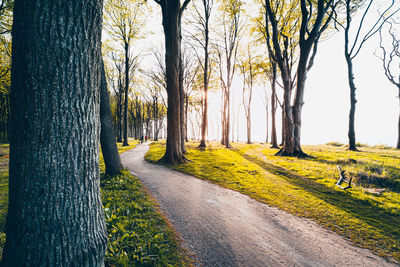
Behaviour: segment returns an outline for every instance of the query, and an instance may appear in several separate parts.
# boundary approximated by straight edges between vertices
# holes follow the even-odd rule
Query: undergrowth
[[[233,149],[226,149],[216,143],[212,143],[211,148],[201,150],[197,148],[198,143],[189,143],[187,156],[191,161],[185,164],[168,166],[175,169],[243,193],[253,198],[291,213],[295,215],[312,219],[324,227],[332,230],[342,235],[358,246],[367,248],[388,259],[400,260],[400,195],[395,186],[400,176],[400,152],[393,150],[384,150],[370,149],[360,152],[346,151],[345,147],[322,146],[304,147],[304,151],[313,157],[303,159],[273,156],[277,150],[270,149],[268,145],[261,145],[233,144]],[[378,195],[363,187],[357,185],[350,189],[345,191],[335,186],[339,175],[337,165],[341,165],[348,175],[355,176],[363,172],[376,175],[392,183],[385,191]],[[149,161],[155,163],[161,158],[165,150],[165,145],[161,143],[153,143],[148,154],[144,157]],[[361,178],[357,183],[361,184]]]
[[[101,152],[100,155],[101,185],[101,191],[106,220],[107,231],[109,239],[105,262],[107,266],[177,266],[190,265],[190,260],[182,251],[179,246],[176,236],[168,222],[157,209],[157,205],[150,197],[137,178],[132,176],[128,171],[123,171],[122,174],[111,177],[104,175],[104,164]],[[0,145],[0,260],[5,240],[5,223],[8,205],[8,145]],[[135,147],[138,141],[134,140],[129,140],[129,146],[124,147],[119,142],[118,147],[120,153],[126,151]]]

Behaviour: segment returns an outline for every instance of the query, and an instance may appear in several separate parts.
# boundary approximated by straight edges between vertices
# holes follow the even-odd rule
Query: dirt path
[[[205,266],[395,266],[378,257],[367,250],[355,247],[336,234],[322,228],[312,221],[297,217],[280,210],[258,202],[242,194],[169,169],[165,167],[148,163],[143,158],[148,149],[148,145],[139,145],[138,147],[122,154],[123,165],[143,182],[150,192],[158,201],[161,207],[175,228],[181,235],[184,241],[184,245],[192,251]]]

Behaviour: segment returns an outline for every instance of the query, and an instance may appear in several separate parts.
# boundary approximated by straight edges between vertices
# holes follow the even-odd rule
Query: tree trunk
[[[181,150],[183,154],[186,154],[187,152],[185,145],[185,138],[186,140],[185,133],[185,120],[184,101],[185,101],[184,96],[183,73],[184,72],[183,67],[182,56],[180,56],[180,60],[179,67],[180,65],[179,74],[179,83],[180,103],[180,127],[181,133],[180,131],[181,137]],[[181,32],[180,34],[180,40],[181,38]]]
[[[282,128],[281,131],[281,142],[280,146],[283,146],[284,141],[285,137],[285,123],[284,125],[285,118],[285,114],[284,107],[282,104],[281,109],[281,121],[282,119],[281,128]]]
[[[121,172],[123,168],[120,157],[118,151],[112,120],[112,116],[110,104],[109,99],[109,93],[107,88],[107,84],[104,67],[104,63],[102,61],[101,68],[101,73],[100,96],[100,117],[101,123],[100,140],[102,152],[106,169],[105,173],[109,175],[113,175],[117,174]]]
[[[400,115],[399,113],[398,126],[398,136],[396,148],[399,149],[400,149]],[[400,87],[399,85],[398,89],[399,93],[398,91],[399,105],[400,103]],[[400,108],[400,105],[399,106]]]
[[[350,55],[346,54],[346,61],[348,68],[348,79],[350,91],[350,102],[349,123],[349,128],[348,133],[349,143],[349,147],[348,149],[352,151],[358,151],[356,147],[355,125],[355,120],[356,102],[357,104],[356,95],[356,88],[354,82],[353,66],[352,61],[350,57]]]
[[[272,71],[271,88],[272,92],[271,99],[271,142],[271,148],[279,148],[278,146],[276,128],[276,106],[277,102],[276,89],[276,64],[272,62]]]
[[[128,102],[129,82],[129,43],[125,42],[125,90],[125,96],[124,115],[124,123],[123,136],[124,134],[123,146],[129,146],[128,139]]]
[[[251,141],[251,123],[250,108],[248,110],[247,126],[247,143],[249,144],[253,143]]]
[[[303,152],[301,146],[301,113],[304,103],[303,99],[304,97],[305,83],[307,75],[307,67],[308,57],[311,47],[308,45],[300,45],[301,54],[300,56],[299,63],[297,71],[297,82],[296,93],[294,101],[293,111],[294,125],[294,155],[302,157],[309,156]]]
[[[185,94],[185,140],[186,142],[190,141],[188,139],[188,110],[189,102],[189,98],[187,94]]]
[[[268,104],[268,100],[267,98],[265,99],[266,103],[265,101],[266,115],[266,144],[268,144],[269,138],[269,117],[268,106],[269,108]]]
[[[118,127],[117,142],[122,142],[122,83],[120,83],[119,85],[120,91],[119,89],[118,100],[118,108],[119,106],[118,113]]]
[[[291,88],[290,82],[287,78],[285,81],[283,77],[284,83],[284,95],[283,104],[284,116],[282,124],[283,124],[283,133],[284,131],[283,140],[283,145],[279,152],[278,151],[276,155],[285,156],[292,156],[294,151],[294,126],[292,108],[290,101],[291,97],[291,92],[290,94]]]
[[[166,53],[165,57],[166,67],[166,79],[168,100],[167,117],[167,132],[166,151],[161,161],[173,164],[186,161],[181,149],[181,136],[180,113],[180,106],[179,73],[180,66],[179,65],[181,49],[180,38],[180,26],[179,21],[180,2],[175,0],[166,0],[161,4],[163,17],[163,26],[165,38],[165,47]]]
[[[1,266],[104,266],[104,258],[107,245],[107,237],[103,209],[100,196],[99,165],[99,146],[100,124],[99,112],[101,71],[101,53],[100,49],[102,13],[102,1],[77,0],[73,1],[17,0],[14,7],[11,101],[11,124],[9,192],[9,203],[6,227],[6,239]]]

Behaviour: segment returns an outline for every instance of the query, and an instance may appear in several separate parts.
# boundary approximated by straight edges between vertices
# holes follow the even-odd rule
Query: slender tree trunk
[[[357,151],[356,145],[355,126],[355,120],[356,102],[357,104],[356,95],[356,89],[354,81],[353,66],[350,56],[351,55],[346,55],[346,60],[348,68],[348,79],[350,91],[350,102],[349,123],[348,135],[349,141],[349,147],[348,149],[352,151]]]
[[[225,140],[225,144],[226,148],[230,148],[231,147],[230,142],[230,107],[230,88],[227,92],[226,101],[226,107],[227,111],[226,112],[226,117]]]
[[[266,144],[268,144],[269,138],[269,116],[268,107],[269,109],[268,102],[268,98],[265,99],[266,103],[265,101],[266,115]]]
[[[253,143],[251,141],[251,122],[250,107],[248,110],[247,126],[247,143],[249,144]]]
[[[285,121],[284,107],[285,106],[281,105],[281,122],[282,120],[281,126],[282,130],[281,128],[281,142],[279,146],[283,146],[284,141],[285,137],[285,123],[284,125]]]
[[[101,71],[101,53],[100,49],[102,13],[102,1],[78,0],[74,1],[16,0],[14,8],[14,20],[12,36],[11,123],[9,193],[9,203],[6,227],[6,239],[1,266],[103,266],[107,242],[107,237],[103,209],[100,196],[99,169],[99,146],[100,124],[99,112]]]
[[[113,175],[117,174],[121,172],[123,168],[120,157],[118,151],[112,120],[112,116],[110,104],[109,99],[109,93],[107,88],[107,84],[104,67],[104,63],[102,61],[101,68],[101,73],[100,96],[100,115],[101,125],[100,140],[105,166],[106,168],[105,173],[109,175]]]
[[[399,113],[398,126],[398,136],[396,148],[399,149],[400,149],[400,115]],[[399,105],[400,103],[400,86],[398,86],[398,93]],[[400,108],[400,105],[399,106]]]
[[[180,2],[175,0],[165,0],[161,6],[163,15],[163,24],[165,39],[165,46],[166,54],[165,58],[166,64],[166,77],[168,101],[167,118],[167,132],[166,151],[161,161],[173,164],[186,161],[181,149],[181,136],[180,113],[180,103],[181,105],[179,86],[179,62],[181,50],[180,37],[180,27],[179,20]]]
[[[118,114],[118,127],[117,142],[122,142],[122,83],[120,83],[119,88],[120,88],[118,96],[119,100],[118,101],[118,105],[119,109]]]
[[[189,98],[187,94],[185,94],[185,140],[186,142],[190,141],[188,139],[188,110],[189,102]]]
[[[183,154],[186,154],[187,152],[185,145],[186,136],[185,135],[186,131],[185,130],[185,121],[184,100],[185,102],[184,95],[185,95],[184,90],[183,79],[184,71],[183,67],[182,56],[180,56],[180,61],[179,66],[180,64],[179,77],[179,84],[180,104],[180,127],[181,133],[180,131],[181,137],[181,142],[180,140],[181,146],[181,150]]]
[[[271,129],[271,143],[272,147],[270,148],[279,148],[278,146],[276,128],[276,106],[277,102],[276,89],[276,72],[277,72],[275,63],[272,63],[272,71],[271,88],[272,92],[271,99]],[[283,120],[282,123],[283,125]]]
[[[124,129],[123,136],[124,134],[123,146],[129,146],[128,141],[128,102],[129,82],[129,43],[127,42],[125,42],[125,96],[124,115]]]

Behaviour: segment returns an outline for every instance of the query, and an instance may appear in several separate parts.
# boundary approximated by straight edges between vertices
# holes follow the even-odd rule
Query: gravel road
[[[294,216],[288,213],[258,202],[242,194],[167,168],[162,166],[147,163],[143,157],[149,148],[147,144],[143,144],[132,150],[126,152],[121,155],[124,167],[129,169],[134,176],[138,177],[149,190],[151,194],[159,203],[161,208],[183,240],[183,245],[197,256],[199,261],[198,265],[207,266],[344,266],[397,266],[373,254],[367,250],[356,247],[338,235],[322,228],[312,221]]]

